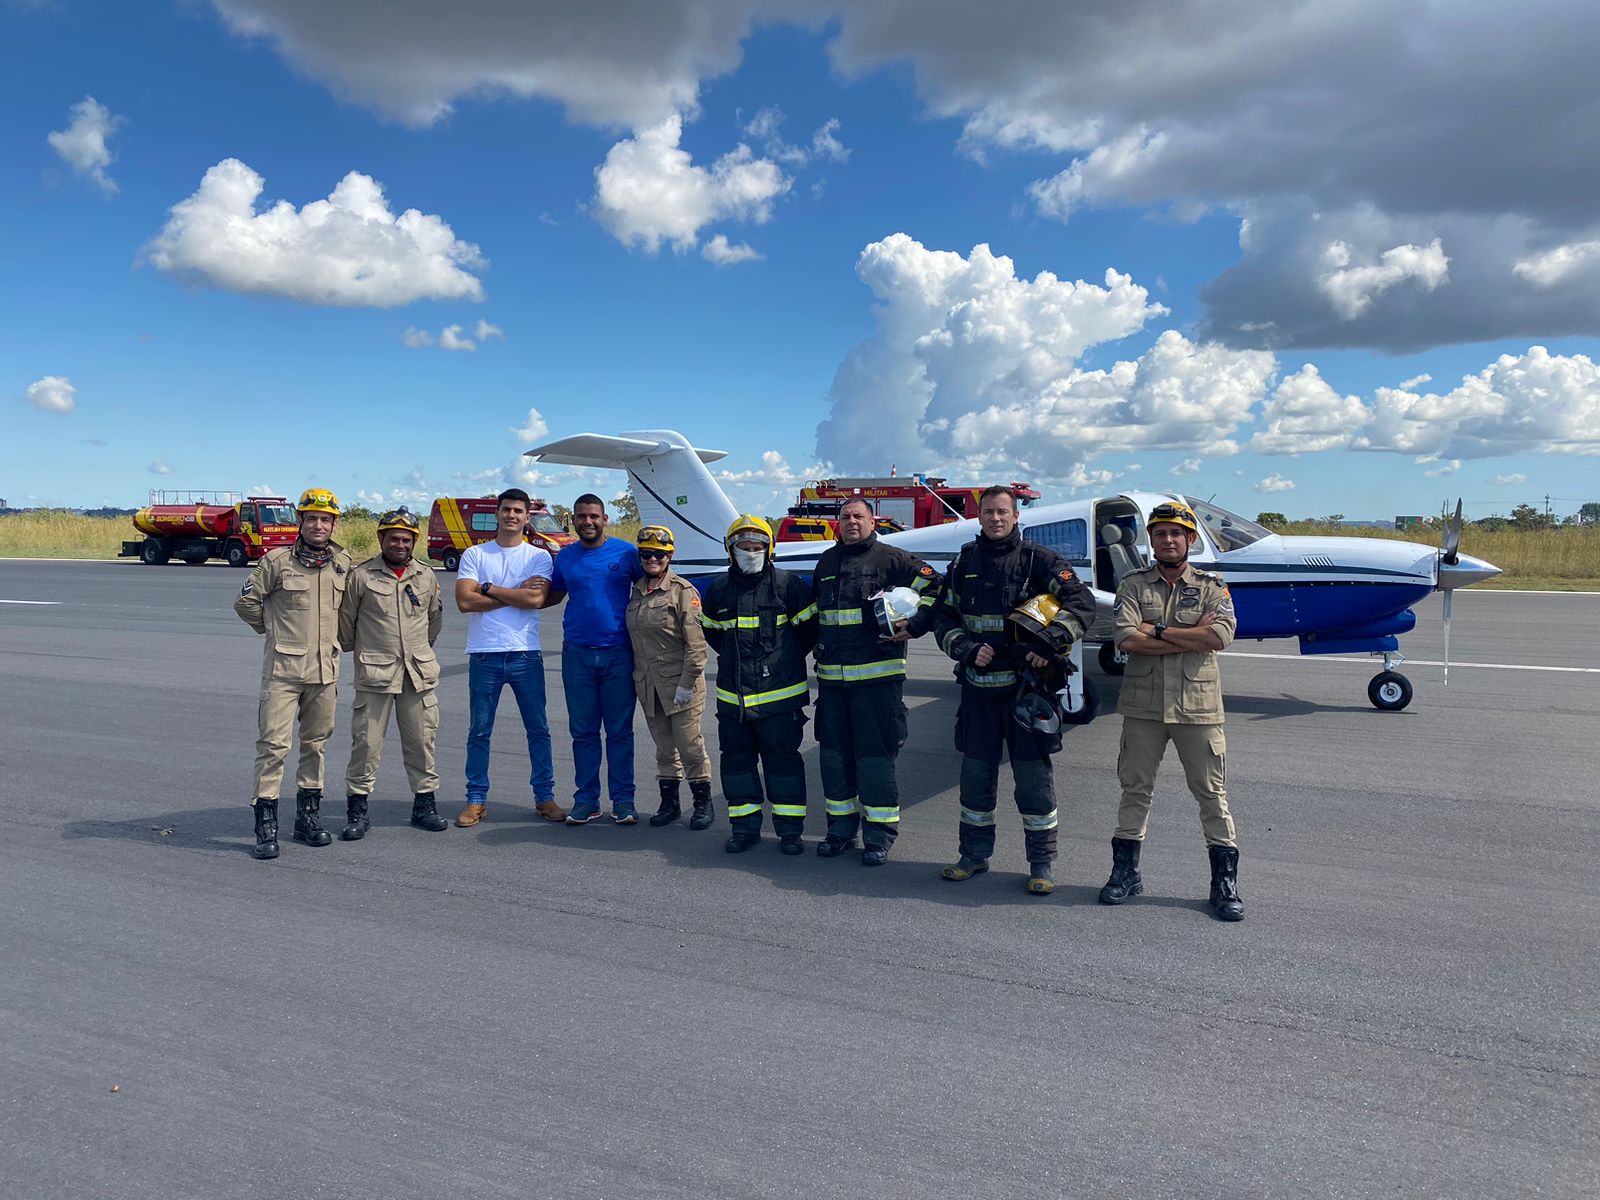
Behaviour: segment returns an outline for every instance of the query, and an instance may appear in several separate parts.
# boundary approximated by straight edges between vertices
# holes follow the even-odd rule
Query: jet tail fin
[[[726,457],[725,452],[695,448],[682,434],[668,430],[629,431],[620,435],[580,434],[545,443],[525,453],[537,462],[626,471],[643,524],[661,524],[672,530],[676,539],[675,563],[685,567],[726,565],[727,559],[722,536],[738,514],[705,465]]]

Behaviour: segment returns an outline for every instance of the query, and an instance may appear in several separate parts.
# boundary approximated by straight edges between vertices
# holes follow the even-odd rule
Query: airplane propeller
[[[1441,566],[1453,566],[1459,564],[1459,547],[1462,529],[1463,501],[1459,497],[1455,513],[1446,523],[1442,534],[1439,561]],[[1443,596],[1443,682],[1447,686],[1450,656],[1449,652],[1453,588],[1446,587]]]

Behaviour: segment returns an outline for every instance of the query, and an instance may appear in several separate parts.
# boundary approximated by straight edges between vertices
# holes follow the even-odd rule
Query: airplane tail
[[[724,451],[697,449],[680,433],[668,430],[632,431],[616,436],[585,433],[548,442],[526,452],[526,456],[542,463],[622,470],[627,473],[643,524],[662,524],[673,531],[676,542],[674,563],[682,567],[723,567],[728,561],[722,537],[738,513],[705,465],[727,457]]]

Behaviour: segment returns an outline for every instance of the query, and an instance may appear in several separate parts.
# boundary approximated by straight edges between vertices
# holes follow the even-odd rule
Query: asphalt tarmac
[[[721,851],[727,828],[554,827],[532,817],[520,727],[508,695],[494,748],[489,818],[475,830],[413,831],[398,746],[391,736],[367,840],[312,850],[286,839],[277,862],[252,860],[249,798],[261,643],[229,609],[245,574],[226,568],[0,561],[0,965],[0,1194],[7,1198],[434,1197],[1582,1197],[1600,1196],[1600,803],[1593,771],[1600,697],[1600,596],[1464,592],[1456,599],[1451,672],[1420,664],[1412,708],[1387,715],[1366,703],[1371,664],[1250,656],[1294,653],[1292,643],[1238,644],[1223,663],[1245,921],[1225,926],[1208,915],[1206,854],[1175,756],[1165,764],[1144,856],[1145,898],[1114,910],[1094,902],[1109,866],[1119,720],[1112,714],[1071,732],[1056,765],[1063,849],[1053,897],[1024,893],[1021,826],[1004,781],[996,870],[959,886],[937,878],[956,845],[955,685],[930,639],[913,645],[902,835],[887,868],[780,855],[773,840],[738,858]],[[458,811],[466,736],[465,619],[450,611],[442,641],[441,810]],[[553,619],[546,622],[550,709],[563,803],[572,779]],[[350,686],[328,759],[328,812],[341,816]],[[1404,644],[1414,660],[1441,658],[1437,599]],[[638,723],[640,808],[654,810],[648,735]],[[810,842],[823,825],[812,744]]]

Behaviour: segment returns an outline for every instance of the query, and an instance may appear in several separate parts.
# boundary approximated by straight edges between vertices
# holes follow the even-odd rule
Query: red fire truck
[[[428,556],[441,563],[445,570],[454,571],[458,568],[461,552],[472,545],[493,540],[497,526],[497,499],[491,497],[437,498],[432,506],[428,529]],[[575,540],[541,498],[530,501],[529,521],[525,529],[526,540],[547,550],[553,555]]]
[[[780,522],[775,535],[778,541],[836,540],[838,507],[847,499],[866,499],[876,514],[880,533],[950,523],[961,519],[976,518],[982,486],[953,486],[943,478],[914,474],[906,477],[846,478],[813,481],[800,490],[797,502]],[[1039,493],[1027,484],[1012,482],[1010,486],[1024,506],[1039,498]]]
[[[123,542],[118,557],[137,557],[147,565],[162,565],[174,557],[187,564],[199,565],[216,556],[236,567],[247,567],[275,547],[293,544],[299,529],[293,504],[285,497],[251,496],[241,498],[237,492],[195,491],[178,492],[151,490],[149,505],[137,511],[131,520],[144,539]]]

